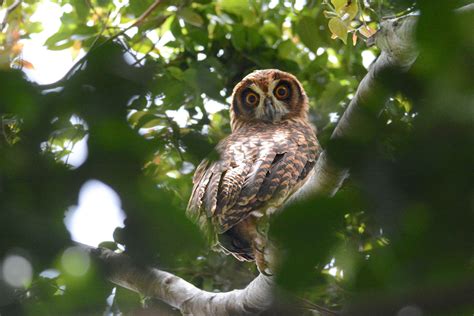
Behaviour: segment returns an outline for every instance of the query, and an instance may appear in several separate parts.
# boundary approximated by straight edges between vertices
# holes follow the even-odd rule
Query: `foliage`
[[[124,312],[156,308],[145,299],[119,288],[112,302],[105,303],[113,287],[104,281],[99,267],[93,264],[82,275],[78,269],[86,264],[80,254],[68,258],[72,244],[63,220],[66,209],[76,204],[79,190],[88,179],[99,179],[119,193],[127,217],[125,229],[116,230],[115,239],[135,258],[181,275],[206,290],[225,290],[244,286],[256,272],[255,268],[219,254],[209,253],[196,228],[183,216],[195,167],[229,131],[228,102],[234,85],[253,69],[278,68],[293,73],[300,79],[309,97],[311,121],[318,127],[321,144],[342,164],[351,168],[352,178],[334,198],[316,197],[291,205],[272,225],[273,236],[289,250],[278,275],[280,284],[320,304],[336,309],[348,302],[356,302],[370,295],[369,303],[388,297],[421,293],[431,288],[456,288],[473,275],[472,193],[473,95],[470,64],[474,46],[470,34],[473,19],[458,19],[450,12],[463,1],[377,1],[307,1],[303,7],[292,1],[225,0],[164,1],[135,27],[122,32],[151,6],[154,1],[52,0],[64,9],[59,30],[44,43],[51,50],[69,49],[72,55],[89,52],[66,77],[54,84],[40,86],[28,80],[20,68],[35,67],[21,58],[22,40],[41,30],[41,24],[28,22],[40,3],[27,1],[6,17],[8,22],[0,38],[0,112],[2,125],[0,147],[0,261],[17,254],[33,266],[34,278],[15,288],[0,276],[0,314],[54,314]],[[365,73],[362,55],[378,52],[354,37],[368,37],[382,18],[408,12],[421,9],[418,37],[422,55],[410,74],[387,77],[386,86],[400,92],[366,123],[361,135],[335,143],[328,138]],[[86,139],[89,156],[81,166],[71,166],[67,159],[75,143]],[[186,122],[178,122],[177,112],[185,114]],[[347,33],[353,33],[353,44],[346,43]],[[458,312],[467,312],[469,307],[460,306]],[[54,268],[58,273],[43,272]],[[5,8],[14,1],[4,1]]]

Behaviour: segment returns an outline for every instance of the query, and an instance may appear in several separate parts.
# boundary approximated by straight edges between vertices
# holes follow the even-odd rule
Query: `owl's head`
[[[291,74],[275,69],[269,69],[265,70],[257,70],[248,75],[234,87],[230,109],[231,125],[234,130],[241,122],[249,122],[262,121],[270,123],[276,123],[286,119],[297,117],[307,119],[308,103],[306,95],[299,81]]]

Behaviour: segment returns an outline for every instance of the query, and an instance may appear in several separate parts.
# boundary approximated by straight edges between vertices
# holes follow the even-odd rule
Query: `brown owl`
[[[204,160],[197,169],[193,179],[194,187],[189,202],[187,212],[211,236],[213,245],[240,260],[255,260],[261,272],[268,272],[267,239],[268,218],[276,211],[281,209],[290,198],[296,195],[314,174],[314,166],[320,150],[314,129],[308,119],[308,102],[307,97],[299,81],[291,74],[275,69],[254,71],[237,84],[233,91],[230,115],[232,133],[217,145],[216,150],[220,158],[214,161]]]

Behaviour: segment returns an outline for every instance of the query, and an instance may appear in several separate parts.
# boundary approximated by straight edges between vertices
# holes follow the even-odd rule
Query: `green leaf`
[[[261,38],[257,32],[252,28],[247,27],[240,25],[235,25],[231,33],[231,41],[233,45],[237,50],[242,51],[249,51],[253,50],[259,46],[262,42]]]
[[[317,34],[318,26],[316,20],[308,16],[304,16],[299,21],[296,26],[296,32],[303,43],[305,45],[314,52],[319,48],[319,42]]]
[[[357,2],[358,1],[354,0],[348,5],[343,7],[340,14],[342,16],[340,17],[345,17],[344,21],[350,22],[351,21],[355,18],[358,12],[358,7]],[[345,15],[348,14],[348,15],[346,18]]]
[[[345,21],[352,21],[355,17],[357,15],[358,9],[357,0],[331,0],[331,1],[335,8],[335,10],[339,16],[339,17]]]
[[[167,67],[168,72],[175,78],[181,81],[184,77],[184,75],[183,71],[179,68],[174,66],[169,66],[171,67]]]
[[[244,25],[248,26],[255,25],[257,18],[254,12],[251,10],[249,0],[219,0],[216,4],[216,12],[220,12],[222,10],[240,17],[243,19]]]
[[[236,15],[241,16],[245,15],[249,10],[249,1],[247,0],[219,0],[216,4],[217,8],[228,12]]]
[[[281,31],[279,27],[275,24],[271,22],[266,22],[259,30],[259,32],[266,40],[270,45],[273,45],[277,40],[281,39]]]
[[[135,43],[132,45],[132,49],[140,53],[146,54],[153,50],[154,44],[148,37],[143,37],[140,41]]]
[[[25,24],[25,29],[26,33],[30,33],[28,34],[34,33],[38,33],[42,31],[43,29],[42,23],[40,22],[30,22]]]
[[[336,11],[338,12],[347,5],[348,1],[349,0],[331,0],[331,2],[333,5]]]
[[[180,17],[187,23],[197,27],[201,27],[203,25],[204,21],[202,17],[197,13],[189,7],[185,7],[178,11],[177,14]]]
[[[292,57],[298,50],[298,49],[294,43],[290,40],[286,40],[282,42],[281,42],[277,49],[278,51],[278,56],[283,59],[287,59]]]
[[[71,35],[70,33],[63,32],[59,32],[55,34],[54,34],[46,40],[44,44],[48,49],[53,50],[61,50],[65,48],[69,47],[73,45],[73,41],[70,39]]]
[[[246,42],[246,38],[245,33],[243,26],[237,25],[232,29],[231,36],[231,41],[233,45],[236,49],[240,51],[244,50]]]
[[[341,19],[337,18],[331,18],[328,24],[329,28],[333,34],[339,38],[346,44],[347,40],[347,35],[348,29],[346,25]]]

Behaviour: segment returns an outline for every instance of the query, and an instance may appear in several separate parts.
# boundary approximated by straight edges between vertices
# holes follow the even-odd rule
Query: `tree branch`
[[[224,293],[216,293],[204,291],[179,277],[172,274],[155,268],[142,266],[135,263],[127,255],[115,253],[111,250],[81,245],[80,247],[93,256],[103,266],[108,279],[115,284],[150,297],[157,298],[178,309],[185,315],[252,315],[270,308],[273,302],[273,281],[271,277],[260,275],[253,280],[245,289],[231,291]]]
[[[0,33],[4,29],[7,23],[8,16],[18,7],[19,7],[22,1],[23,0],[15,0],[6,10],[4,17],[1,23],[0,24]]]
[[[417,16],[411,15],[382,22],[379,31],[369,40],[369,44],[375,43],[382,51],[376,61],[371,65],[367,74],[361,81],[355,94],[337,125],[331,136],[331,140],[341,139],[353,135],[357,135],[360,131],[368,110],[372,112],[382,109],[385,103],[393,92],[376,88],[381,86],[384,71],[395,69],[403,71],[408,70],[417,58],[418,52],[413,37]],[[340,166],[330,158],[327,151],[323,151],[316,164],[316,173],[313,179],[313,192],[331,196],[335,194],[349,174],[349,170]]]

